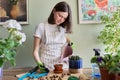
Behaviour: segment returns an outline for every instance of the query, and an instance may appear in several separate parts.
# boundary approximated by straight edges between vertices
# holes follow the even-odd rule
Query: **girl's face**
[[[53,11],[55,23],[57,25],[59,25],[65,21],[68,16],[68,12],[55,11],[54,13]]]

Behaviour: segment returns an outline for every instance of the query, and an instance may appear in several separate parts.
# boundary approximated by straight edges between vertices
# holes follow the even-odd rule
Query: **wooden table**
[[[31,68],[26,69],[28,68],[22,68],[20,69],[17,68],[13,69],[5,69],[3,72],[3,80],[17,80],[17,76],[16,78],[15,75],[24,73],[29,71],[30,69]]]
[[[4,73],[3,78],[3,80],[17,80],[18,78],[14,76],[16,75],[24,73],[29,71],[30,70],[32,69],[28,68],[24,68],[18,69],[19,68],[15,69],[5,69],[3,73]],[[83,73],[87,75],[89,78],[91,74],[91,69],[83,69]],[[91,80],[95,80],[95,79],[89,79]],[[97,78],[96,80],[99,80]]]

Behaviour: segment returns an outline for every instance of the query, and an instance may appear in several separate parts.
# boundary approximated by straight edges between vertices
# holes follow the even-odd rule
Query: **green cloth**
[[[70,80],[79,80],[79,78],[74,76],[71,76],[67,79]]]

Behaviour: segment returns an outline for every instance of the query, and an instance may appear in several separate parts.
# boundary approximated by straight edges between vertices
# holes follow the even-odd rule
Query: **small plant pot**
[[[120,74],[116,74],[116,79],[114,80],[120,80]]]
[[[81,72],[82,68],[82,59],[78,59],[80,60],[69,60],[69,72],[72,73],[77,73]]]
[[[108,70],[104,68],[100,68],[101,78],[101,80],[115,80],[115,74],[108,73],[110,72]]]
[[[62,73],[63,71],[62,67],[64,66],[61,64],[55,64],[54,67],[54,73]]]

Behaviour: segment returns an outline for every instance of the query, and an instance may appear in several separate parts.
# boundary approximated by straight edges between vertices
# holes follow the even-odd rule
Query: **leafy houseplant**
[[[109,68],[110,66],[112,71],[109,72],[115,72],[112,70],[115,70],[113,65],[112,67],[110,64],[112,61],[112,65],[113,64],[117,66],[117,62],[118,63],[120,59],[119,54],[120,56],[120,7],[114,12],[113,12],[111,16],[105,15],[104,14],[101,18],[102,21],[105,25],[104,29],[101,31],[99,37],[98,35],[98,39],[102,41],[102,42],[105,46],[105,50],[107,53],[111,53],[112,54],[108,54],[104,59],[106,59],[106,63],[107,61],[106,66],[107,67],[108,66]]]
[[[101,31],[99,36],[98,37],[99,40],[102,41],[103,45],[104,43],[105,48],[105,52],[109,53],[110,54],[105,54],[102,56],[96,56],[92,57],[91,61],[93,64],[93,62],[98,64],[100,68],[100,70],[104,68],[105,69],[108,71],[110,72],[108,73],[115,74],[120,72],[120,65],[118,65],[120,61],[120,8],[117,9],[117,10],[110,15],[105,15],[101,16],[102,23],[106,25],[105,26],[103,30]],[[110,74],[108,74],[108,79],[104,79],[104,78],[101,80],[111,80]],[[101,73],[101,77],[103,76]],[[116,79],[111,79],[114,80]]]
[[[108,16],[109,15],[105,15],[101,16],[101,21],[102,19],[103,24],[105,24],[105,26],[103,30],[101,31],[99,36],[98,37],[99,40],[102,41],[102,42],[105,46],[105,51],[111,53],[117,53],[120,49],[120,10],[118,7],[117,11],[113,12],[112,15]]]
[[[11,20],[13,19],[6,21],[3,25],[3,27],[7,29],[9,33],[9,36],[6,38],[5,39],[3,38],[0,39],[0,67],[4,65],[5,62],[10,61],[10,62],[14,67],[16,65],[15,61],[16,51],[17,47],[21,45],[22,45],[22,44],[26,39],[26,35],[24,33],[20,32],[22,29],[20,24],[15,20]]]
[[[81,71],[82,65],[82,58],[81,58],[78,56],[73,55],[69,57],[69,72],[72,73],[77,73]]]
[[[94,56],[94,57],[92,57],[92,59],[91,59],[91,63],[96,63],[100,68],[105,68],[105,69],[109,70],[110,73],[116,73],[117,70],[115,70],[116,68],[120,70],[120,67],[119,67],[120,65],[118,66],[119,68],[117,68],[117,65],[118,65],[120,59],[120,54],[113,55],[113,54],[104,54],[103,56]]]
[[[102,56],[98,55],[100,56],[96,56],[92,57],[91,62],[91,63],[95,63],[99,66],[101,74],[101,80],[115,80],[115,74],[119,73],[120,71],[120,62],[119,64],[120,58],[120,53],[116,54],[115,55],[113,54],[105,54]],[[105,74],[103,75],[102,75],[104,70]],[[106,75],[105,76],[105,77],[102,76]]]

